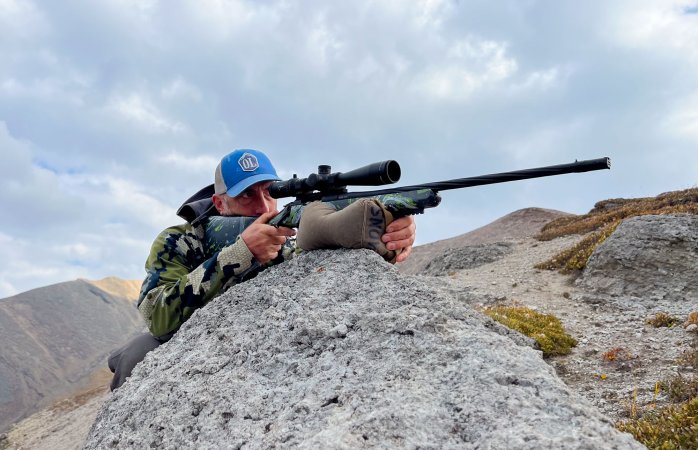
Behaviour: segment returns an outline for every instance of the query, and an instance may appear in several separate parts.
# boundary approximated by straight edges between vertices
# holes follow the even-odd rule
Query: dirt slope
[[[4,345],[0,346],[0,432],[5,431],[10,424],[48,405],[69,393],[81,388],[97,369],[104,367],[107,355],[132,335],[143,328],[142,321],[134,305],[134,282],[107,279],[94,282],[79,280],[61,283],[33,290],[0,300],[0,339]]]
[[[445,250],[483,244],[487,244],[522,239],[536,235],[545,224],[556,218],[571,214],[554,210],[539,208],[525,208],[511,213],[485,226],[455,237],[415,247],[408,261],[397,266],[402,273],[414,275],[421,273],[428,263],[436,256],[442,254]]]

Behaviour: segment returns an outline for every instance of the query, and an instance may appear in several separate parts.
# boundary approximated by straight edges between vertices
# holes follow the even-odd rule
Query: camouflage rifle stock
[[[390,160],[376,163],[345,173],[331,173],[331,166],[318,166],[318,174],[311,174],[306,178],[293,178],[289,180],[272,183],[270,193],[273,198],[296,197],[294,201],[287,204],[279,214],[269,221],[270,225],[298,228],[304,207],[310,202],[319,200],[332,205],[338,210],[343,209],[360,198],[375,198],[383,203],[395,218],[423,213],[425,209],[438,206],[441,200],[438,191],[514,181],[533,178],[606,169],[610,169],[610,158],[604,157],[598,159],[582,161],[577,161],[573,163],[508,172],[415,185],[363,192],[347,192],[347,185],[378,186],[397,182],[401,176],[400,166],[396,161]],[[220,250],[225,246],[234,243],[237,238],[256,218],[235,216],[231,217],[212,216],[206,226],[204,245],[209,254]]]
[[[438,206],[441,200],[439,191],[565,174],[610,169],[610,158],[604,157],[596,159],[558,165],[435,182],[430,183],[371,191],[350,193],[345,189],[349,185],[358,185],[375,186],[397,182],[401,175],[399,164],[392,160],[375,163],[347,173],[330,173],[330,166],[318,166],[318,173],[302,179],[295,177],[289,180],[273,183],[270,188],[271,197],[278,198],[296,196],[295,201],[287,204],[282,211],[268,223],[272,225],[298,228],[304,205],[317,200],[331,204],[339,211],[360,198],[375,198],[383,203],[395,218],[423,213],[425,209]]]

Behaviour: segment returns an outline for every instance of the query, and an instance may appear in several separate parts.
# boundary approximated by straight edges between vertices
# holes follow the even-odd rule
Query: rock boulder
[[[435,448],[644,448],[629,435],[618,432],[594,407],[572,394],[538,352],[503,335],[480,314],[454,298],[437,293],[418,279],[401,275],[371,251],[315,251],[265,271],[256,278],[231,289],[194,314],[170,341],[151,352],[101,410],[85,443],[85,449],[122,448]]]
[[[593,253],[582,276],[578,281],[579,286],[591,294],[587,296],[595,301],[609,301],[621,304],[641,305],[654,310],[668,302],[687,313],[698,304],[698,276],[695,271],[698,266],[698,215],[676,215],[652,215],[638,216],[627,219]]]

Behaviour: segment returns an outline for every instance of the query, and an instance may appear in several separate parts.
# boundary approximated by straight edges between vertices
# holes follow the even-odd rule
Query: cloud
[[[155,105],[142,95],[133,93],[125,96],[117,96],[111,99],[107,105],[107,109],[128,120],[145,130],[157,132],[165,132],[176,133],[185,132],[187,129],[185,125],[181,123],[167,118]]]
[[[623,44],[631,47],[643,49],[652,48],[662,49],[666,51],[674,51],[677,56],[687,57],[694,63],[698,63],[698,48],[696,44],[698,40],[698,16],[692,12],[696,7],[695,3],[683,1],[668,1],[658,2],[646,0],[632,3],[633,7],[614,17],[617,22],[613,28],[616,32],[615,37]]]
[[[430,65],[428,70],[417,76],[416,89],[424,92],[428,95],[443,100],[462,100],[487,86],[502,82],[512,77],[517,71],[517,65],[516,60],[506,55],[506,44],[474,38],[455,43],[449,47],[444,49],[444,62]]]
[[[166,99],[170,100],[175,99],[181,99],[197,101],[202,100],[202,94],[200,89],[180,77],[178,77],[173,79],[161,89],[161,96]]]
[[[693,143],[693,145],[698,145],[698,93],[691,96],[684,98],[677,102],[672,111],[662,122],[665,131],[671,136],[675,136],[685,138]]]
[[[47,31],[48,25],[46,19],[38,8],[30,0],[0,0],[0,28],[4,29],[3,38],[5,45],[12,43],[18,43],[40,37]]]
[[[212,181],[212,173],[221,156],[236,148],[259,148],[268,152],[282,177],[306,176],[325,163],[342,172],[379,160],[396,159],[402,164],[404,185],[609,156],[615,160],[612,172],[449,192],[439,208],[419,218],[421,243],[465,232],[520,207],[537,206],[580,212],[602,198],[647,195],[696,184],[696,80],[698,76],[695,1],[592,1],[581,4],[508,0],[496,3],[437,0],[407,1],[306,2],[229,0],[50,2],[0,0],[2,66],[0,70],[0,208],[11,212],[0,226],[19,268],[32,276],[0,271],[0,289],[23,289],[76,275],[95,278],[110,275],[140,276],[151,240],[164,227],[179,221],[174,212],[181,201]],[[41,259],[46,275],[31,269],[33,258]]]

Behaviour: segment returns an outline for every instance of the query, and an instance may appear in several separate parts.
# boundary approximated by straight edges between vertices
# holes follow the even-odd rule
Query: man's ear
[[[218,210],[219,214],[223,214],[224,208],[224,204],[222,199],[222,195],[218,194],[213,194],[212,197],[212,201],[216,209]]]

